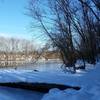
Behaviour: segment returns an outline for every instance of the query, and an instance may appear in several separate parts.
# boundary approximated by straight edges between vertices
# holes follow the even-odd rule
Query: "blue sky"
[[[27,6],[28,2],[28,0],[1,0],[0,3],[0,36],[9,37],[16,37],[20,38],[31,39],[32,37],[32,33],[30,33],[30,26],[31,18],[29,18],[29,17],[25,15],[26,11],[25,7]],[[38,31],[36,30],[34,30],[34,33]]]

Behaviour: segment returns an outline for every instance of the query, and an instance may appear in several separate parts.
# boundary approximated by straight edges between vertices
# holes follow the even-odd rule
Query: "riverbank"
[[[36,83],[34,82],[42,83],[59,84],[61,84],[69,86],[78,86],[82,88],[79,91],[71,89],[69,89],[61,90],[57,88],[55,90],[54,88],[49,90],[49,92],[45,94],[44,95],[42,99],[43,100],[66,100],[67,97],[67,100],[99,100],[100,96],[100,67],[100,63],[99,63],[94,66],[89,64],[87,64],[86,70],[77,70],[77,72],[76,74],[72,74],[68,72],[65,73],[60,70],[59,71],[51,70],[41,70],[37,71],[33,70],[23,70],[17,69],[19,70],[11,69],[1,69],[0,72],[0,83],[17,82],[21,82]],[[36,99],[29,99],[25,98],[27,99],[20,99],[23,100],[36,100]],[[14,99],[4,99],[7,100],[17,100],[13,98]],[[55,68],[55,65],[52,67]],[[6,96],[4,93],[3,96]],[[38,98],[37,100],[40,100]],[[24,96],[23,94],[22,96]],[[13,96],[13,93],[12,94]]]

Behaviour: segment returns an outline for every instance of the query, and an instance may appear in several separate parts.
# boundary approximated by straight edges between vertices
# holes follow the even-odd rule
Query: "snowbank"
[[[0,100],[41,100],[41,99],[43,96],[43,94],[38,92],[29,91],[18,89],[13,88],[3,87],[0,86]]]
[[[78,91],[70,89],[68,90],[69,89],[62,91],[57,89],[53,89],[48,92],[50,93],[45,94],[43,98],[41,99],[44,100],[100,100],[100,76],[99,78],[100,74],[100,64],[98,64],[94,67],[96,68],[92,68],[95,70],[88,70],[86,74],[84,74],[79,78],[78,79],[75,84],[79,84],[77,85],[81,86],[81,90]],[[71,79],[74,78],[73,76]]]

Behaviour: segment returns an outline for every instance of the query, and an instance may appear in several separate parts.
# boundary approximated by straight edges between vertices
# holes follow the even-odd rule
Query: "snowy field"
[[[60,68],[61,64],[51,64],[47,63],[49,64],[39,64],[39,67],[34,66],[32,67],[29,66],[24,69],[22,69],[22,67],[16,69],[1,69],[0,72],[0,82],[34,82],[51,83],[55,83],[67,85],[74,86],[78,86],[82,88],[78,91],[70,89],[65,89],[67,90],[62,91],[58,89],[51,89],[48,94],[43,94],[31,91],[29,91],[18,89],[8,88],[4,87],[0,87],[0,100],[36,100],[100,100],[100,63],[99,63],[95,66],[87,64],[87,69],[84,71],[77,71],[77,73],[76,74],[66,73],[62,72],[62,71]],[[40,71],[34,71],[34,69],[38,70]]]

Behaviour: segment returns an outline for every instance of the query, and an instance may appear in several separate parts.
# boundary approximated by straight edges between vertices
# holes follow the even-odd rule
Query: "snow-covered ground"
[[[87,68],[87,70],[83,72],[83,71],[78,72],[78,74],[65,77],[68,78],[64,80],[66,80],[65,83],[65,84],[69,85],[67,84],[71,85],[76,86],[74,85],[79,86],[82,88],[78,91],[70,89],[69,89],[62,91],[58,89],[53,89],[48,92],[50,93],[45,94],[43,98],[41,99],[44,100],[100,100],[100,64],[97,64],[97,65],[93,67],[92,65],[92,67],[90,66],[88,70]]]
[[[41,99],[43,96],[43,94],[41,93],[30,91],[28,91],[19,89],[4,87],[0,87],[0,100],[41,100]]]
[[[0,100],[16,100],[22,96],[22,98],[23,98],[24,94],[26,97],[26,98],[19,100],[40,100],[41,97],[42,99],[43,100],[100,100],[100,67],[100,63],[99,63],[95,66],[89,65],[88,63],[87,68],[85,71],[77,71],[77,74],[65,73],[60,70],[39,70],[39,72],[37,72],[31,69],[30,70],[16,69],[18,70],[12,69],[1,69],[0,72],[0,82],[39,82],[52,83],[65,84],[63,85],[78,86],[82,88],[78,91],[70,89],[69,89],[62,91],[58,89],[52,89],[48,92],[50,93],[40,95],[41,94],[30,91],[25,91],[25,92],[22,90],[11,89],[12,92],[9,93],[9,88],[6,88],[0,87]],[[36,97],[38,94],[39,99],[34,98],[34,94]],[[57,68],[54,63],[53,68],[56,69]],[[14,97],[16,93],[16,98],[14,98]],[[33,95],[30,94],[32,93]],[[4,99],[7,98],[9,99]],[[42,97],[43,95],[43,99]],[[30,98],[32,99],[29,99]]]

